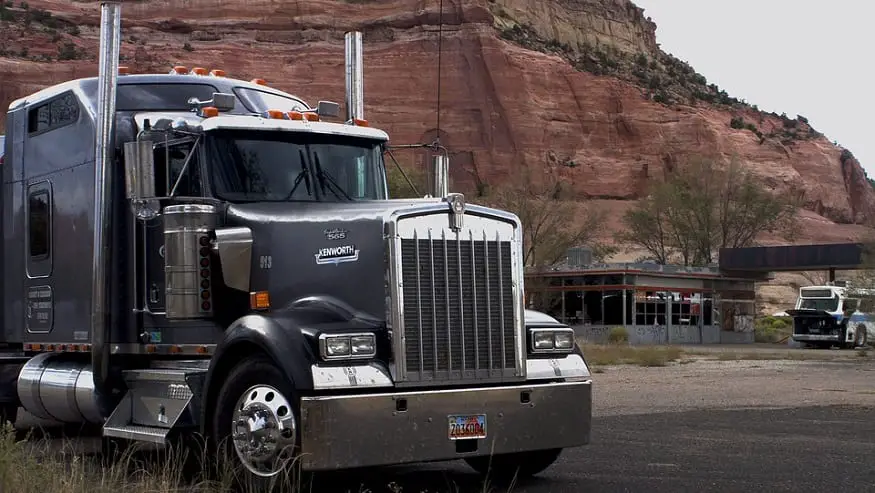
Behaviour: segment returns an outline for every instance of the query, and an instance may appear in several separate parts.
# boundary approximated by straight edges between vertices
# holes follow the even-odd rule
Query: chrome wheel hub
[[[238,399],[233,413],[231,435],[237,455],[245,467],[253,474],[264,477],[274,476],[282,470],[286,463],[293,459],[293,454],[296,441],[296,423],[292,408],[287,398],[272,386],[258,385],[250,388]]]

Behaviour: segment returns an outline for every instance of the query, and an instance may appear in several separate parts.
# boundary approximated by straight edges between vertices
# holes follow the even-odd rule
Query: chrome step
[[[167,440],[166,438],[171,429],[134,425],[114,426],[109,426],[105,425],[103,429],[103,436],[108,437],[121,438],[136,441],[151,443],[161,445],[167,445]]]
[[[123,376],[128,388],[123,398],[104,425],[103,435],[153,443],[164,444],[167,435],[173,428],[188,427],[195,427],[198,423],[201,407],[201,391],[207,373],[205,369],[189,368],[160,368],[140,369],[124,371]]]

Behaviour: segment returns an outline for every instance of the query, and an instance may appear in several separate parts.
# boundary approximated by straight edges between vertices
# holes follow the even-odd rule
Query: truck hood
[[[413,200],[331,203],[309,202],[286,202],[233,204],[228,207],[225,218],[227,226],[247,226],[252,232],[252,259],[250,283],[251,291],[269,291],[272,312],[289,312],[305,304],[315,304],[362,319],[384,322],[387,316],[387,248],[384,236],[384,223],[394,212],[414,206],[441,205],[439,200]]]

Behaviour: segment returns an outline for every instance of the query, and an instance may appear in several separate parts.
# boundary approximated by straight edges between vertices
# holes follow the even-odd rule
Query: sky
[[[875,87],[875,57],[871,54],[875,46],[875,30],[872,26],[875,4],[870,0],[633,0],[657,24],[656,38],[663,50],[689,63],[701,74],[732,96],[757,105],[763,111],[805,116],[815,129],[852,152],[870,176],[875,178]]]

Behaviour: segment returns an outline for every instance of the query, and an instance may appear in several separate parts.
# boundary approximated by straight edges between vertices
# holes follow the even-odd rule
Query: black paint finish
[[[85,78],[58,84],[13,103],[6,117],[7,129],[1,191],[3,241],[2,328],[0,342],[21,343],[26,342],[86,343],[90,340],[91,274],[94,148],[97,78]],[[138,343],[142,324],[155,332],[162,332],[162,343],[213,343],[221,334],[221,328],[210,322],[187,322],[170,324],[162,317],[140,316],[131,311],[143,296],[133,290],[142,280],[141,261],[131,244],[142,254],[142,236],[132,241],[135,229],[125,197],[122,143],[135,139],[137,130],[132,118],[135,112],[188,112],[187,98],[209,99],[214,91],[237,95],[236,107],[229,114],[256,114],[272,108],[287,110],[307,106],[300,99],[268,87],[229,78],[165,75],[127,75],[119,77],[115,135],[116,155],[111,167],[111,199],[115,205],[111,218],[112,243],[110,277],[111,343]],[[28,232],[27,215],[29,193],[48,193],[50,242],[47,254],[32,258],[28,255]],[[36,305],[28,301],[28,293],[38,293],[45,305]]]

